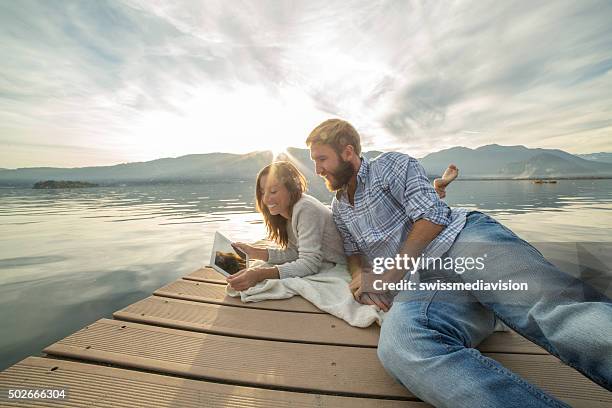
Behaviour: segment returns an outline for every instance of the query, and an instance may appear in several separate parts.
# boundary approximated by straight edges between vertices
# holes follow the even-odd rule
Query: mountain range
[[[456,147],[429,154],[420,160],[428,173],[432,175],[441,174],[449,163],[454,163],[459,167],[462,177],[475,178],[537,178],[566,177],[607,177],[612,176],[612,163],[590,160],[556,149],[528,148],[522,145],[514,146],[504,146],[492,144],[473,149],[462,147]]]
[[[143,162],[128,163],[111,166],[105,166],[74,168],[52,168],[48,167],[9,169],[0,169],[0,186],[28,186],[40,181],[51,180],[82,181],[108,185],[149,183],[253,180],[258,171],[273,159],[271,151],[261,151],[247,154],[213,153],[188,155],[176,158],[166,158]],[[462,178],[536,178],[612,177],[612,153],[596,153],[576,156],[558,149],[531,149],[524,146],[504,146],[493,144],[473,149],[462,147],[455,147],[429,154],[419,160],[431,177],[439,176],[450,162],[459,167]],[[298,163],[300,168],[317,189],[323,186],[321,181],[314,173],[314,169],[307,149],[289,148],[286,156]],[[381,152],[371,151],[364,154],[370,158],[378,156]]]
[[[582,154],[578,154],[577,156],[584,159],[600,162],[603,162],[612,163],[612,153],[602,152],[597,152],[599,153]]]

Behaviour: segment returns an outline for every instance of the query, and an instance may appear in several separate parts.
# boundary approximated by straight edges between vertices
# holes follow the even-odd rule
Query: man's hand
[[[372,283],[375,279],[380,279],[380,276],[373,274],[371,265],[363,259],[362,255],[356,254],[348,257],[348,267],[351,274],[352,278],[349,288],[355,300],[359,303],[378,306],[383,311],[388,311],[392,302],[392,297],[386,293],[372,293],[373,290]],[[369,291],[366,293],[363,291]]]
[[[349,288],[356,301],[359,301],[359,299],[364,290],[371,291],[372,281],[377,276],[373,274],[371,266],[367,260],[366,261],[362,255],[349,255],[348,262],[348,266],[352,279]]]
[[[358,302],[364,304],[371,305],[375,305],[379,307],[382,311],[386,312],[390,309],[393,299],[390,294],[363,293],[359,298]]]
[[[357,295],[357,293],[361,294],[361,273],[357,273],[353,275],[353,277],[351,283],[349,284],[349,288],[355,300],[359,301],[359,295]]]

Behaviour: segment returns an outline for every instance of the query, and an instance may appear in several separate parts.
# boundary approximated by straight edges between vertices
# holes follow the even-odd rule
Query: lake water
[[[214,231],[221,230],[234,240],[253,241],[264,237],[264,228],[254,210],[252,183],[136,186],[65,190],[0,189],[0,366],[1,370],[30,355],[39,355],[42,348],[103,317],[111,317],[113,312],[149,295],[158,288],[206,264],[210,253]],[[531,242],[599,243],[593,253],[610,254],[612,223],[612,180],[561,180],[556,184],[534,184],[528,181],[457,181],[449,189],[446,201],[451,205],[478,209],[491,215]],[[320,192],[316,196],[329,204],[330,193]]]

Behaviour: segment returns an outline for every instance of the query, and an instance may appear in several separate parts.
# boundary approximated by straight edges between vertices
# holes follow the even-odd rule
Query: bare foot
[[[446,194],[445,189],[453,180],[457,178],[458,174],[458,168],[454,164],[450,164],[443,174],[441,178],[434,179],[434,187],[440,198],[445,198]]]

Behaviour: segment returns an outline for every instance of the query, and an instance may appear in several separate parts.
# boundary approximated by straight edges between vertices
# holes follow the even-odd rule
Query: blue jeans
[[[383,323],[377,354],[386,370],[418,397],[437,407],[568,407],[566,405],[479,352],[475,347],[492,333],[497,318],[526,338],[539,345],[608,390],[612,390],[612,303],[608,298],[581,281],[566,274],[547,261],[537,250],[492,218],[479,212],[471,212],[462,231],[446,255],[451,258],[486,256],[483,270],[474,269],[458,274],[451,270],[429,269],[421,273],[421,282],[435,281],[471,283],[480,280],[488,282],[508,281],[528,283],[529,291],[475,291],[417,290],[399,292]]]

